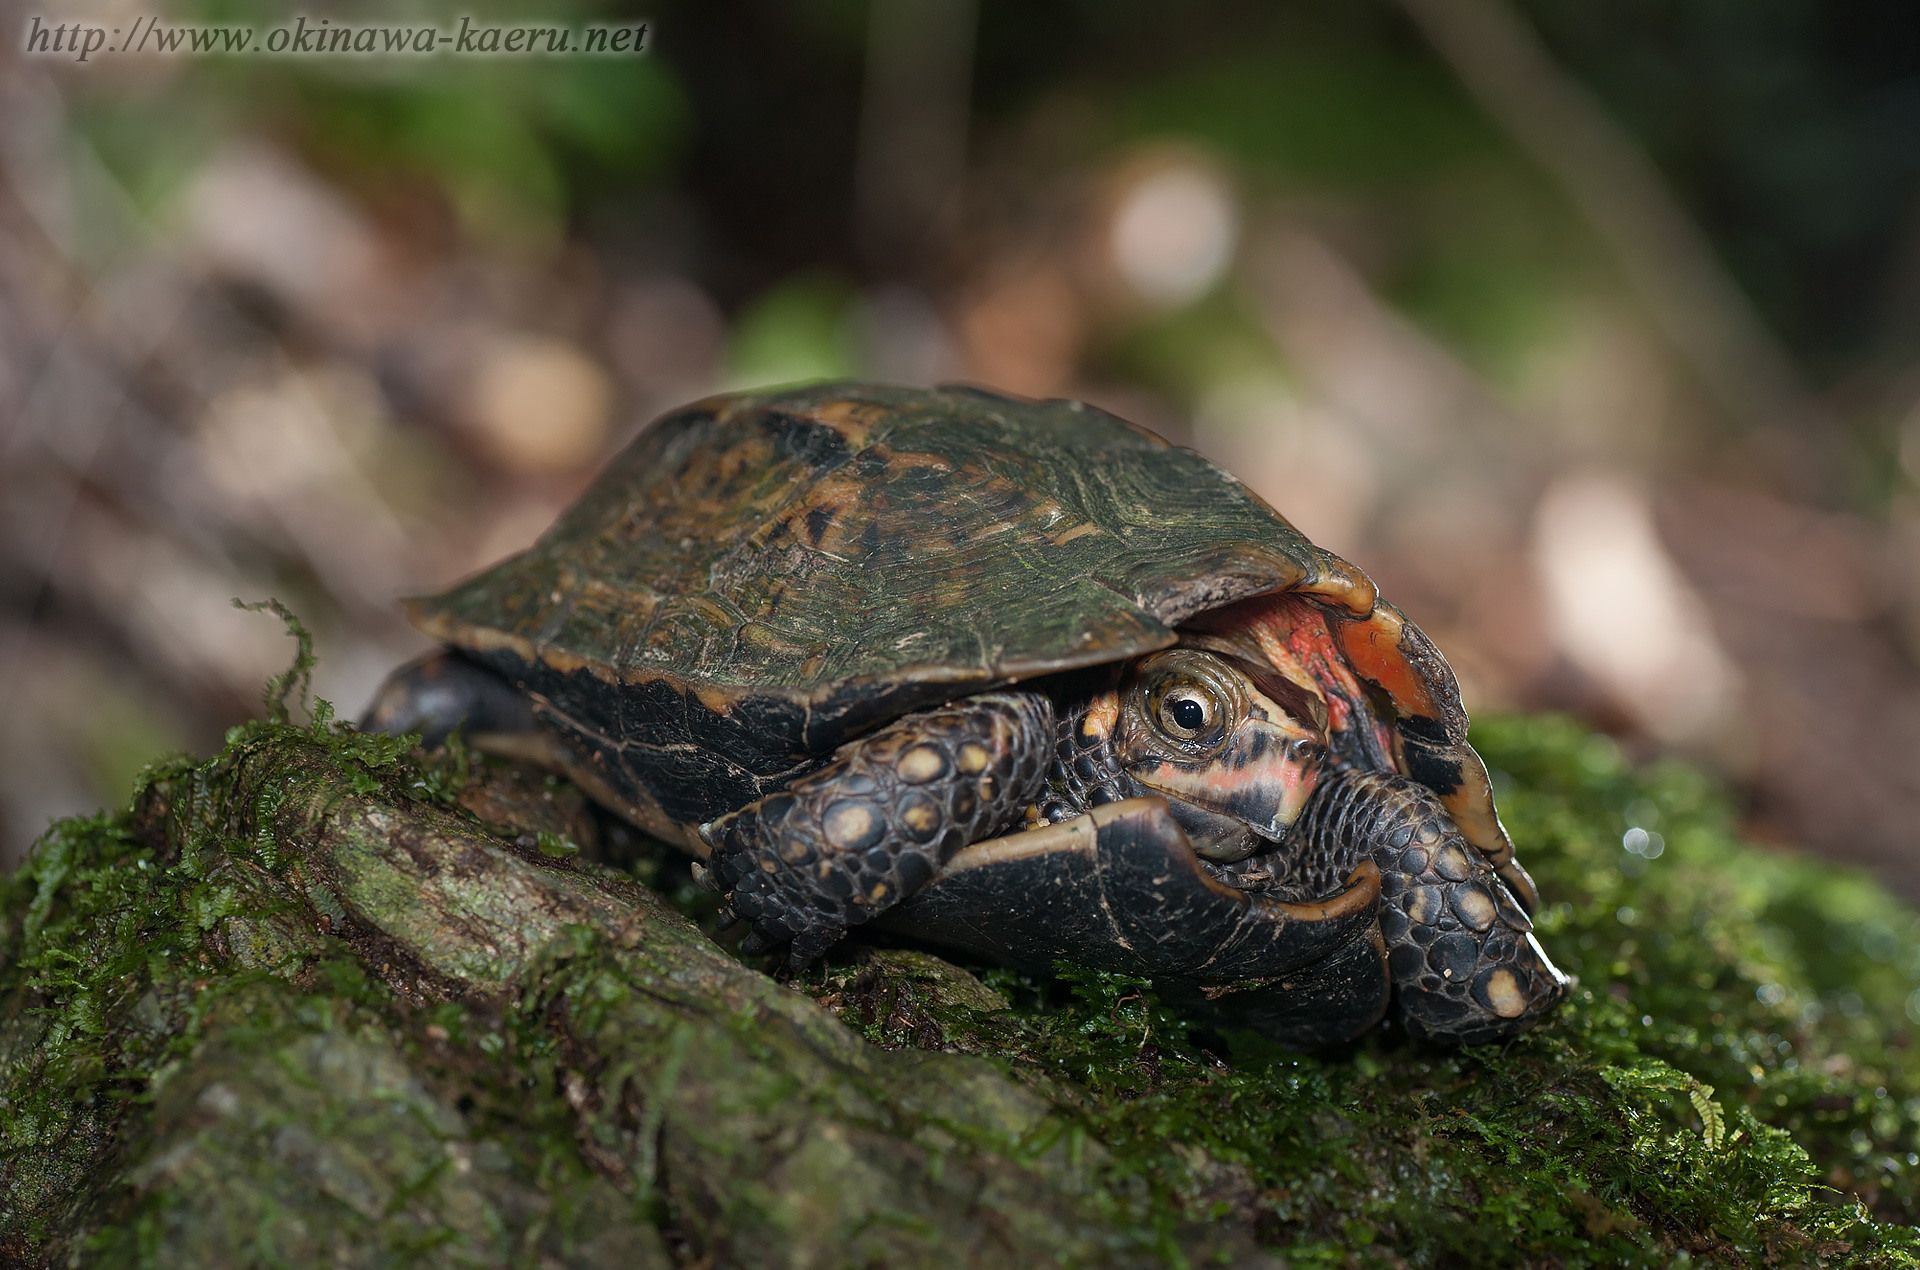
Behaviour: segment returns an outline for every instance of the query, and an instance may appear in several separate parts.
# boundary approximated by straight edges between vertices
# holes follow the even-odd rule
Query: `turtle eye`
[[[1220,716],[1220,708],[1212,695],[1195,686],[1183,685],[1167,692],[1158,702],[1157,716],[1161,727],[1168,735],[1181,740],[1195,740],[1212,728]]]

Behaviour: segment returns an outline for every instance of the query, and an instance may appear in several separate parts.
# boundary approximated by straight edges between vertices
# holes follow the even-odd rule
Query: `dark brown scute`
[[[1225,602],[1351,569],[1310,544],[1242,486],[1198,456],[1073,402],[1022,402],[964,390],[929,391],[830,385],[766,396],[718,399],[664,418],[640,436],[533,549],[414,609],[423,628],[460,647],[489,647],[616,681],[677,680],[712,702],[748,692],[825,705],[853,684],[945,683],[952,693],[1133,655],[1172,643],[1172,625]]]
[[[708,709],[663,680],[611,685],[584,674],[559,672],[539,663],[529,666],[503,654],[490,654],[489,662],[527,685],[534,697],[536,717],[557,730],[592,766],[591,770],[627,802],[654,801],[674,825],[696,825],[782,788],[795,777],[823,763],[832,746],[817,750],[805,746],[807,714],[802,706],[776,697],[746,698],[724,711]]]

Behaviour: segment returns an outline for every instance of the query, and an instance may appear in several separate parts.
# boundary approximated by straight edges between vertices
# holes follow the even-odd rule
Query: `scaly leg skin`
[[[1053,742],[1053,711],[1047,699],[1032,692],[988,693],[914,715],[838,750],[834,762],[760,801],[701,827],[701,836],[713,848],[708,867],[712,884],[728,894],[731,915],[752,924],[741,949],[750,953],[790,940],[790,962],[802,967],[840,938],[848,927],[865,921],[921,888],[957,849],[994,835],[1013,823],[1038,794]]]
[[[1343,771],[1327,774],[1302,818],[1300,842],[1293,848],[1302,867],[1298,884],[1325,885],[1325,878],[1346,876],[1363,858],[1371,858],[1382,872],[1381,928],[1402,1022],[1412,1036],[1469,1045],[1510,1036],[1531,1026],[1563,998],[1568,984],[1532,935],[1530,920],[1486,861],[1465,841],[1431,790],[1405,777]]]

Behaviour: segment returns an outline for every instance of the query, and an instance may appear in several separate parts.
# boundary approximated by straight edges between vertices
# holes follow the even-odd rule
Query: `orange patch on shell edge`
[[[1437,717],[1441,712],[1433,701],[1427,685],[1417,674],[1408,660],[1398,649],[1405,621],[1391,609],[1378,609],[1366,620],[1344,624],[1339,639],[1349,665],[1359,674],[1383,688],[1403,713],[1429,718]]]

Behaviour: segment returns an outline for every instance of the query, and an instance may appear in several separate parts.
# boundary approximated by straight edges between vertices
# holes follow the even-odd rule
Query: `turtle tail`
[[[1380,924],[1401,1021],[1411,1035],[1450,1043],[1482,1043],[1531,1028],[1565,996],[1568,983],[1535,939],[1529,918],[1485,859],[1467,843],[1431,790],[1404,776],[1344,769],[1326,773],[1289,838],[1285,890],[1331,890],[1366,858],[1378,865],[1382,881]]]

